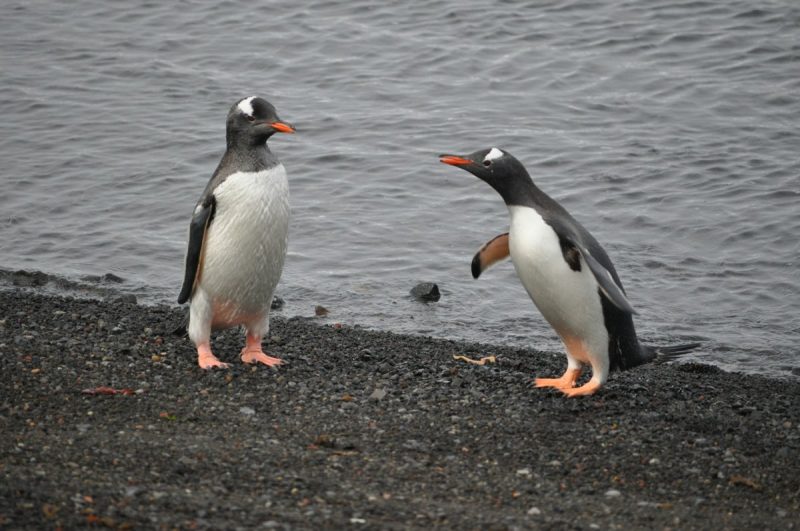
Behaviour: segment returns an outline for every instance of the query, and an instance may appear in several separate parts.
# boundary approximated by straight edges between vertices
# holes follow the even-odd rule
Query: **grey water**
[[[318,303],[331,311],[322,322],[560,351],[558,340],[537,312],[506,261],[472,280],[469,263],[478,246],[508,228],[508,213],[497,193],[468,173],[438,163],[438,152],[465,153],[497,145],[523,161],[539,187],[562,203],[606,247],[639,314],[636,329],[652,345],[701,340],[704,347],[686,359],[715,364],[727,370],[791,377],[800,373],[800,3],[793,1],[558,0],[477,2],[473,0],[255,2],[236,0],[198,2],[5,0],[0,7],[0,269],[39,270],[71,279],[112,273],[126,280],[118,286],[146,303],[173,303],[180,288],[188,222],[194,205],[224,150],[224,120],[230,105],[243,96],[262,95],[299,134],[274,136],[269,145],[287,167],[293,196],[289,254],[279,289],[285,315],[313,316]],[[419,281],[436,281],[444,295],[438,303],[418,304],[407,293]]]

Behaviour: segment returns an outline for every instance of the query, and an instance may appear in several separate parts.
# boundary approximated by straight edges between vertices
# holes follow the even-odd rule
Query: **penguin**
[[[199,366],[204,369],[228,367],[212,353],[209,339],[212,331],[243,325],[246,331],[246,344],[240,353],[243,363],[259,363],[269,366],[280,365],[282,360],[263,353],[261,342],[269,328],[269,313],[274,291],[281,275],[287,250],[290,210],[287,174],[283,165],[267,146],[267,140],[275,133],[294,133],[296,128],[278,118],[275,107],[263,98],[252,96],[237,101],[228,112],[226,123],[226,150],[196,205],[190,223],[183,284],[178,299],[179,304],[190,302],[188,334],[197,349]]]
[[[628,299],[613,264],[604,249],[584,227],[558,203],[538,188],[520,161],[506,151],[493,147],[464,156],[440,155],[440,162],[464,169],[487,183],[501,195],[509,211],[510,221],[509,231],[499,235],[482,246],[475,255],[471,265],[473,278],[477,278],[490,266],[510,256],[519,279],[537,308],[561,339],[566,351],[567,369],[559,378],[536,378],[535,387],[557,388],[569,397],[595,394],[606,382],[610,371],[629,369],[654,360],[658,354],[674,357],[696,348],[698,343],[658,348],[641,345],[635,332],[633,317],[636,312]],[[576,386],[584,365],[591,366],[592,376],[584,385]]]

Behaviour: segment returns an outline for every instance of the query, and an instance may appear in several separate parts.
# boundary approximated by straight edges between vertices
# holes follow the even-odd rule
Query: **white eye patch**
[[[252,117],[254,112],[253,108],[252,103],[256,96],[252,96],[247,98],[246,98],[239,102],[238,107],[241,112],[250,117]]]
[[[484,159],[484,162],[486,162],[494,160],[503,156],[503,152],[497,148],[493,147],[487,154]]]

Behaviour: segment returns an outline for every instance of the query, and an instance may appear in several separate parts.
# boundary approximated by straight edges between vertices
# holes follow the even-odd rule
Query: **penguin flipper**
[[[472,261],[471,268],[473,278],[477,279],[483,271],[487,269],[495,263],[509,257],[509,233],[504,233],[497,236],[482,246],[474,256]]]
[[[585,261],[598,283],[600,289],[605,297],[620,310],[630,314],[638,314],[628,300],[623,290],[616,283],[610,271],[606,268],[596,259],[591,254],[587,248],[576,246],[580,251]]]
[[[202,253],[208,226],[212,220],[215,209],[216,200],[213,194],[209,194],[196,208],[190,223],[188,248],[185,263],[185,274],[181,291],[177,301],[180,304],[187,302],[190,298],[192,294],[201,269],[200,265],[202,258]]]

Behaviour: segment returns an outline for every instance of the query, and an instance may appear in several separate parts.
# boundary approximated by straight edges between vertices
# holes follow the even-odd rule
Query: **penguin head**
[[[229,143],[242,143],[246,145],[257,145],[265,143],[270,136],[277,132],[284,133],[295,133],[294,127],[287,123],[280,120],[274,106],[264,99],[256,96],[250,96],[240,100],[233,105],[228,114],[226,126],[226,135]]]
[[[512,154],[495,147],[480,150],[464,156],[440,154],[440,162],[462,168],[489,184],[509,203],[509,199],[521,189],[532,186],[532,181],[526,169]]]

